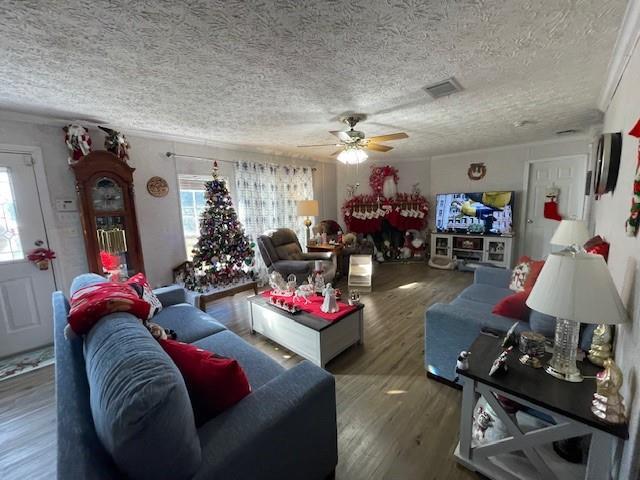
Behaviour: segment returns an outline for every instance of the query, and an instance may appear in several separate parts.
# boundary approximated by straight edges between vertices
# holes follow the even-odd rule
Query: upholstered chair
[[[332,252],[306,253],[303,252],[295,232],[286,228],[271,230],[258,237],[257,244],[264,262],[270,272],[277,271],[286,279],[290,274],[294,274],[299,285],[313,273],[316,260],[322,260],[325,282],[332,282],[335,276],[337,263],[335,256]]]

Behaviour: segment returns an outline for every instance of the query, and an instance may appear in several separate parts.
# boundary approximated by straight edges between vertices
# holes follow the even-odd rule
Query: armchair
[[[298,283],[302,283],[313,272],[316,259],[323,262],[325,282],[333,282],[336,272],[337,260],[332,252],[307,253],[303,252],[295,232],[286,228],[271,230],[258,237],[257,244],[263,260],[269,272],[277,271],[286,279],[288,275],[294,274]]]

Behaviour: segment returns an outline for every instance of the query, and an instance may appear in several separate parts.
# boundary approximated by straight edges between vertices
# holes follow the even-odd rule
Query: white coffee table
[[[256,295],[248,298],[250,307],[251,325],[251,333],[259,333],[319,366],[324,368],[327,363],[349,347],[355,344],[363,344],[363,315],[364,305],[360,304],[355,311],[337,321],[331,323],[305,312],[291,314],[269,304],[266,298]]]

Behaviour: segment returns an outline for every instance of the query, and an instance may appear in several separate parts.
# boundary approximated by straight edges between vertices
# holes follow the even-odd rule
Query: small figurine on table
[[[463,351],[459,354],[456,365],[457,370],[464,371],[468,370],[469,368],[469,360],[470,352],[466,351]]]
[[[512,347],[517,346],[518,340],[516,335],[515,330],[519,322],[515,322],[510,328],[507,332],[503,340],[502,344],[502,348],[505,349]]]
[[[325,313],[334,313],[338,312],[339,308],[337,304],[335,290],[332,286],[331,283],[327,283],[322,292],[324,299],[323,303],[321,307],[321,311]]]
[[[497,373],[507,373],[508,369],[506,362],[509,353],[512,351],[513,347],[511,346],[503,351],[496,359],[493,363],[489,373],[490,376],[494,376]]]
[[[623,396],[619,392],[623,382],[623,375],[620,369],[610,357],[604,361],[604,370],[600,371],[596,377],[597,391],[593,394],[593,398],[591,410],[593,414],[605,422],[612,424],[618,424],[626,422],[626,416]]]

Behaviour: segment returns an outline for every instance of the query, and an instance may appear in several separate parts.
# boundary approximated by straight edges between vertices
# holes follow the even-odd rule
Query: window
[[[4,261],[21,260],[24,256],[21,245],[18,229],[15,206],[15,200],[11,184],[11,180],[8,169],[4,167],[0,167],[0,262]]]
[[[192,250],[198,240],[200,233],[200,218],[206,207],[205,189],[205,182],[211,180],[211,176],[179,175],[179,183],[181,210],[183,230],[185,241],[186,252],[188,261],[192,259]],[[228,180],[223,177],[219,177],[224,181],[229,185]]]

